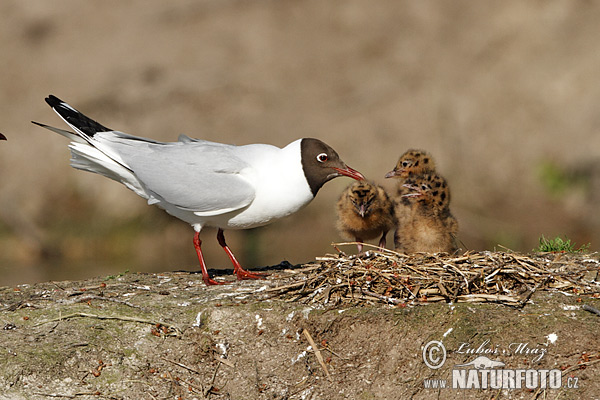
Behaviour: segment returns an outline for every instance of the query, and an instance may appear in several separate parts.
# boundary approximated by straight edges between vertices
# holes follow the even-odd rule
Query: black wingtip
[[[0,134],[0,140],[7,140],[6,136],[1,133]]]
[[[47,104],[53,108],[54,108],[60,105],[63,101],[51,94],[49,96],[45,98],[45,100],[47,103]]]
[[[103,132],[110,131],[113,130],[91,119],[72,107],[60,99],[53,95],[50,95],[45,98],[46,103],[56,111],[66,122],[87,135],[91,137],[98,132]]]

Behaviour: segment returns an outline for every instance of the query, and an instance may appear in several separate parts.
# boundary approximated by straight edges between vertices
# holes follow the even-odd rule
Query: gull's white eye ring
[[[321,153],[316,156],[317,161],[318,161],[322,163],[328,160],[328,155],[325,153]]]

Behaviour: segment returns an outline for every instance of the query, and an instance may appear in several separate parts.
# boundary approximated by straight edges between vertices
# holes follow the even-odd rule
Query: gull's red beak
[[[339,174],[350,177],[357,180],[365,180],[365,177],[359,172],[348,166],[345,166],[345,168],[341,168],[333,167],[333,169],[337,171]]]

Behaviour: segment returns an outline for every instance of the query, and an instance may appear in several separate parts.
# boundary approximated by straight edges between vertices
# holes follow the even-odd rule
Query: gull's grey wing
[[[154,198],[163,200],[180,208],[192,211],[200,215],[216,215],[246,207],[253,201],[255,194],[254,188],[239,172],[248,167],[247,163],[234,155],[233,146],[204,141],[178,142],[171,143],[141,142],[141,138],[105,135],[101,133],[94,138],[118,155],[124,164],[131,169],[140,182]]]
[[[215,144],[215,142],[211,142],[206,140],[200,139],[192,138],[184,134],[180,134],[178,138],[179,143],[180,142],[189,143],[195,142],[193,143],[198,143]]]

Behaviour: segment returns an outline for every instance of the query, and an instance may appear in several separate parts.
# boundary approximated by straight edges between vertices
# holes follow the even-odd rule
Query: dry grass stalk
[[[272,288],[267,291],[284,297],[307,303],[336,304],[384,303],[398,306],[438,302],[493,302],[522,308],[536,290],[555,290],[570,291],[578,295],[589,295],[600,296],[600,263],[597,254],[536,253],[527,255],[510,252],[469,252],[459,255],[421,253],[408,255],[373,246],[374,249],[359,255],[347,255],[342,252],[317,258],[315,262],[305,265],[303,269],[296,271],[288,284]],[[334,248],[352,245],[355,243],[335,243]]]

